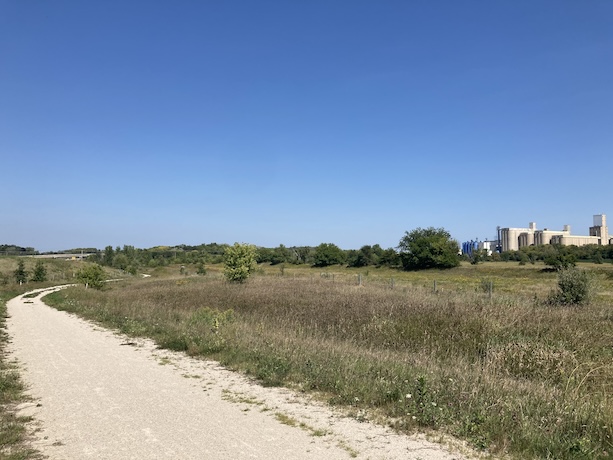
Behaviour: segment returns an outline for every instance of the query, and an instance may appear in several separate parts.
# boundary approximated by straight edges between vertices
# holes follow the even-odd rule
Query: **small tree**
[[[76,273],[76,277],[79,282],[84,284],[86,288],[91,287],[96,289],[100,289],[104,286],[104,282],[105,274],[103,269],[99,264],[94,264],[88,266],[81,269]]]
[[[227,280],[231,282],[241,283],[247,280],[251,273],[256,269],[257,265],[256,261],[257,257],[257,251],[254,245],[236,243],[232,246],[227,248],[224,254],[224,274]]]
[[[14,272],[13,271],[16,282],[20,284],[20,285],[26,282],[28,277],[28,273],[25,269],[25,264],[23,260],[19,260],[17,270],[16,268]]]
[[[451,238],[450,233],[443,228],[437,228],[430,227],[425,229],[418,228],[410,232],[405,232],[405,236],[401,239],[398,247],[400,259],[405,270],[415,270],[431,268],[439,268],[443,269],[456,267],[460,264],[459,251],[459,246],[457,242]]]
[[[37,282],[43,282],[47,280],[47,271],[45,266],[42,260],[38,260],[35,266],[31,280]]]

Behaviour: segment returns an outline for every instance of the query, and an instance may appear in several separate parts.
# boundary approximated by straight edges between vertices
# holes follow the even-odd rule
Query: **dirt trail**
[[[20,409],[37,420],[34,445],[51,459],[315,459],[401,459],[446,460],[465,458],[421,438],[402,436],[384,428],[343,416],[326,406],[285,389],[263,388],[242,375],[226,370],[214,362],[192,359],[182,354],[159,350],[148,340],[131,340],[66,313],[47,307],[39,298],[51,290],[45,290],[30,298],[17,297],[8,302],[8,331],[12,337],[11,352],[23,367],[23,376],[35,401]]]

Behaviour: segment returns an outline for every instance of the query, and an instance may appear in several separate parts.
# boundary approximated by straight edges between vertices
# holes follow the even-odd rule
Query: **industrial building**
[[[584,236],[572,235],[571,230],[569,225],[564,225],[563,230],[556,231],[547,229],[538,230],[535,222],[530,222],[528,228],[498,228],[498,235],[499,247],[501,252],[514,250],[518,250],[522,247],[533,245],[558,244],[563,246],[605,245],[613,243],[609,237],[608,228],[606,222],[606,214],[593,215],[593,226],[589,228],[589,236]]]
[[[480,241],[470,240],[472,241],[462,243],[462,254],[472,256],[474,251],[480,251],[485,250],[487,255],[491,256],[493,252],[497,252],[499,246],[497,241]]]

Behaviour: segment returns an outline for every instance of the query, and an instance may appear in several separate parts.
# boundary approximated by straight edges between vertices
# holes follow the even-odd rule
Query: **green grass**
[[[613,267],[599,267],[595,272],[599,292],[592,303],[580,308],[552,307],[543,302],[556,284],[556,274],[535,266],[500,263],[472,266],[467,264],[452,270],[405,273],[386,269],[337,269],[317,270],[305,267],[286,267],[282,277],[276,267],[260,267],[260,274],[242,285],[231,285],[214,276],[165,280],[152,278],[117,284],[102,292],[78,288],[57,292],[47,297],[55,307],[78,313],[135,336],[152,336],[160,346],[217,359],[226,365],[257,377],[264,385],[284,385],[318,394],[334,404],[346,407],[366,418],[390,425],[401,431],[434,430],[466,439],[471,445],[497,455],[508,454],[515,458],[595,459],[612,457],[613,415],[613,308],[609,299],[613,288]],[[491,298],[483,289],[483,279],[492,280],[494,288]],[[357,285],[357,274],[362,274],[362,286]]]

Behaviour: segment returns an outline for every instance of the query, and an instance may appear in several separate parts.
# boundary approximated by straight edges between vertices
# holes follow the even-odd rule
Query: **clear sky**
[[[316,0],[159,1],[155,0],[39,1],[0,0],[0,244],[31,246],[41,251],[126,244],[144,248],[160,245],[245,242],[268,247],[333,243],[347,250],[371,243],[395,248],[405,231],[420,227],[444,227],[458,240],[494,238],[496,226],[525,227],[531,221],[554,230],[570,223],[573,234],[587,234],[594,214],[605,213],[613,225],[613,0],[408,1]]]

